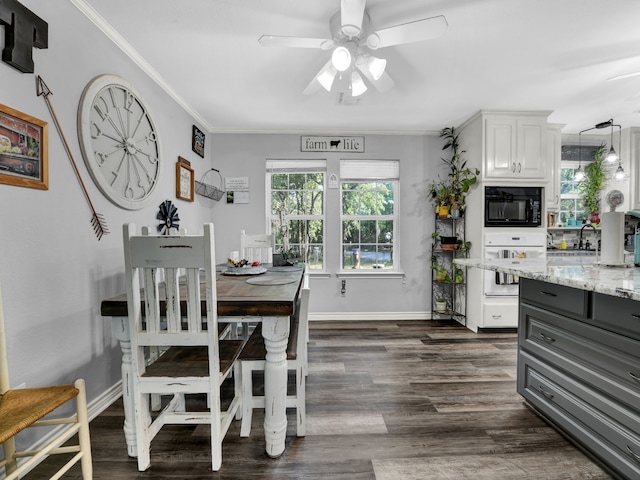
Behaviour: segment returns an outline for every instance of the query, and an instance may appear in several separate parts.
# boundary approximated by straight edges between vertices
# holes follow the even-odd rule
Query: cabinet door
[[[485,161],[484,176],[488,178],[512,178],[516,176],[517,165],[516,162],[516,123],[515,119],[507,118],[500,119],[494,118],[487,118],[485,125]]]
[[[557,211],[560,207],[560,181],[561,159],[561,130],[564,125],[550,125],[547,134],[548,155],[549,163],[549,168],[547,172],[548,181],[545,194],[546,205],[547,209]],[[549,227],[553,225],[546,225]]]
[[[546,117],[529,116],[523,117],[510,117],[506,116],[489,118],[485,119],[485,163],[484,178],[546,180],[547,145],[547,126]]]
[[[523,119],[517,120],[516,167],[516,174],[519,178],[542,179],[546,179],[546,161],[548,152],[547,145],[547,127],[546,120],[537,118]]]

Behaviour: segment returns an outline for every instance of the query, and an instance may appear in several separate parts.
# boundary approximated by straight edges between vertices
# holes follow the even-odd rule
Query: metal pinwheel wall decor
[[[157,219],[163,221],[157,227],[158,232],[162,235],[167,235],[171,234],[171,229],[174,228],[179,231],[179,223],[180,219],[177,213],[177,208],[170,200],[166,200],[159,205],[159,210],[156,217]]]

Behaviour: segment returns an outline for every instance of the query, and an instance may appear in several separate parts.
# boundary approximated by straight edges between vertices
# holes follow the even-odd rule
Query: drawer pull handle
[[[542,386],[539,386],[539,391],[547,398],[551,400],[554,396],[553,394],[545,390],[544,389]]]
[[[544,291],[540,291],[541,294],[547,296],[556,297],[557,295],[557,294],[549,292]]]
[[[555,342],[555,339],[544,334],[545,333],[540,332],[540,336],[544,341],[548,343],[552,343]]]
[[[629,453],[638,461],[640,461],[640,455],[636,454],[629,445],[626,445],[626,448]]]
[[[629,376],[635,380],[639,382],[640,382],[640,377],[639,377],[632,372],[628,372]]]

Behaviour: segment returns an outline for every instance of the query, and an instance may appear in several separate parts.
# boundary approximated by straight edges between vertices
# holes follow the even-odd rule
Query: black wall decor
[[[200,156],[204,158],[205,154],[205,134],[193,124],[192,133],[192,150]]]
[[[34,73],[34,64],[32,54],[33,47],[40,48],[48,48],[48,23],[43,20],[16,0],[0,0],[0,24],[5,25],[5,46],[2,52],[2,60],[23,73]]]

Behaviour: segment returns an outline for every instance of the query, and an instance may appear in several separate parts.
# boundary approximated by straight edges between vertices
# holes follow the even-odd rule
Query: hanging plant
[[[583,202],[586,209],[591,214],[600,212],[601,193],[605,187],[607,179],[604,163],[604,156],[607,150],[606,146],[603,142],[593,153],[594,161],[588,164],[584,169],[585,173],[584,179],[578,185],[578,189],[582,196]]]

